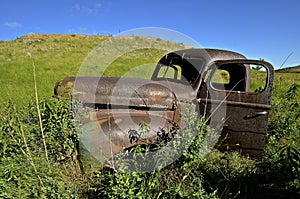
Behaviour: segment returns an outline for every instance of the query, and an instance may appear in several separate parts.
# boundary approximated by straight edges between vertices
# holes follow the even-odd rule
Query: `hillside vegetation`
[[[209,129],[201,118],[197,123],[190,124],[197,126],[197,137],[182,157],[169,166],[151,173],[134,173],[119,172],[115,173],[109,170],[101,170],[90,173],[82,173],[80,161],[78,157],[78,146],[79,138],[74,125],[70,102],[65,100],[58,101],[51,98],[55,82],[63,77],[76,75],[84,59],[95,46],[110,37],[73,35],[28,35],[12,41],[0,42],[0,83],[1,87],[0,112],[0,198],[174,198],[300,198],[300,73],[290,72],[275,72],[275,84],[264,157],[263,161],[256,161],[246,157],[241,157],[237,152],[223,153],[213,150],[205,157],[199,157],[200,150],[205,146],[202,138]],[[124,57],[119,57],[119,60],[112,64],[112,68],[119,76],[125,72],[120,69],[120,64],[127,66],[155,61],[155,57],[159,53],[149,49],[153,56],[131,63]],[[34,76],[33,67],[36,69],[37,87],[40,101],[37,108],[35,101]],[[125,56],[135,56],[134,53]],[[110,70],[107,75],[112,74]]]
[[[102,41],[108,38],[104,36],[92,36],[70,35],[47,35],[34,34],[21,37],[13,41],[0,42],[0,87],[2,88],[0,92],[1,96],[0,101],[1,105],[11,99],[17,106],[22,105],[26,105],[34,97],[33,65],[34,63],[36,69],[37,85],[38,93],[40,97],[51,97],[53,94],[53,88],[57,80],[64,78],[66,76],[74,76],[76,75],[81,64],[90,51]]]
[[[276,70],[276,72],[283,73],[300,73],[300,65],[296,66],[295,66],[283,68],[282,69]]]
[[[97,46],[110,37],[106,36],[61,35],[52,35],[30,34],[12,41],[0,42],[0,81],[1,93],[0,104],[12,100],[18,106],[26,105],[34,96],[34,74],[33,70],[35,67],[36,79],[36,83],[39,97],[52,97],[54,85],[57,81],[67,76],[76,76],[82,64],[85,60]],[[154,48],[130,52],[117,58],[110,66],[110,70],[106,71],[105,76],[122,76],[133,67],[150,63],[157,63],[158,59],[165,53],[164,50],[156,50],[155,45],[161,48],[181,49],[185,47],[181,44],[170,42],[152,38],[143,38],[135,37],[136,41],[130,41],[130,46],[120,47],[132,49],[139,47],[142,40],[142,45],[150,46],[154,43]],[[98,63],[85,63],[84,67],[86,71],[80,73],[80,75],[90,75],[99,76],[101,71],[95,74],[96,68],[102,62],[101,57],[97,57]],[[142,74],[138,68],[132,71],[138,78]],[[124,37],[125,42],[119,41],[118,45],[129,45]],[[101,55],[90,55],[93,56],[103,56],[107,61],[108,55],[99,53]],[[147,72],[148,76],[152,73],[151,67]]]

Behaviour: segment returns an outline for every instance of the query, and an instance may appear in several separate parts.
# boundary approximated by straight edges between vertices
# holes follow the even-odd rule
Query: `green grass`
[[[277,72],[288,73],[300,73],[300,65],[296,66],[284,68],[277,70]]]
[[[0,42],[0,103],[0,198],[145,198],[277,198],[298,198],[300,193],[300,73],[290,73],[276,72],[275,77],[271,114],[269,120],[267,139],[264,159],[259,162],[241,156],[237,153],[221,153],[214,150],[202,159],[198,155],[203,142],[200,136],[196,138],[191,146],[180,159],[163,169],[150,173],[114,173],[104,170],[90,174],[84,174],[80,172],[77,156],[78,136],[74,128],[71,107],[69,101],[51,99],[54,85],[56,81],[67,76],[76,75],[81,64],[90,51],[108,37],[87,37],[75,35],[30,35],[13,41],[5,42]],[[128,76],[140,74],[140,67],[132,71],[132,67],[154,62],[156,56],[162,52],[157,52],[151,49],[147,49],[136,52],[130,53],[120,57],[110,66],[110,70],[105,71],[105,75],[117,75],[122,76],[129,70],[133,73]],[[41,113],[39,116],[34,101],[33,63],[36,68],[38,93],[41,100],[39,105]],[[40,115],[48,153],[48,161],[45,155],[39,120]],[[138,53],[153,55],[130,63],[129,59]],[[201,129],[200,133],[205,133],[206,126],[200,120]],[[147,68],[148,72],[142,75],[148,76],[152,68]],[[91,66],[91,72],[96,65]],[[124,64],[128,67],[122,70]]]
[[[13,41],[1,42],[0,45],[0,87],[2,88],[0,92],[1,96],[0,101],[1,105],[11,99],[18,106],[27,105],[34,96],[33,67],[35,63],[37,80],[37,86],[39,97],[51,97],[53,94],[53,88],[57,80],[61,79],[67,76],[72,76],[76,75],[81,64],[84,59],[93,48],[97,46],[101,42],[108,38],[106,37],[92,37],[68,36],[28,35]]]
[[[80,75],[100,75],[104,72],[103,76],[120,76],[149,78],[159,58],[167,52],[165,49],[177,49],[185,47],[181,44],[178,44],[157,39],[147,38],[149,39],[136,38],[128,44],[128,39],[117,41],[120,48],[129,49],[139,48],[142,45],[149,46],[149,48],[137,50],[130,52],[118,57],[112,57],[113,63],[110,64],[108,70],[103,71],[103,60],[108,60],[107,55],[103,52],[97,53],[103,49],[95,48],[111,37],[99,36],[63,35],[38,35],[37,34],[24,36],[12,41],[0,42],[0,86],[2,89],[0,91],[0,105],[11,100],[19,107],[28,104],[34,96],[33,65],[35,65],[36,71],[38,94],[40,98],[52,96],[55,83],[62,78],[69,76],[76,76],[81,68]],[[131,71],[132,68],[141,65],[145,65],[148,67],[138,67]],[[84,61],[87,58],[93,61]],[[105,48],[110,51],[110,46]],[[91,54],[92,49],[97,49]]]
[[[289,73],[279,72],[275,72],[274,90],[274,98],[276,98],[286,91],[289,87],[290,86],[296,83],[296,84],[300,84],[300,73]],[[300,102],[300,99],[299,100]]]
[[[34,34],[21,37],[12,41],[0,42],[0,89],[0,96],[0,104],[4,104],[10,100],[18,107],[28,104],[34,97],[33,65],[35,65],[36,71],[37,88],[39,98],[50,98],[53,94],[53,89],[56,82],[61,79],[68,76],[76,76],[82,64],[85,71],[80,71],[80,75],[98,75],[103,73],[103,76],[122,76],[129,77],[150,78],[157,61],[166,51],[162,50],[157,50],[155,47],[141,50],[136,50],[125,54],[114,60],[110,65],[108,70],[102,71],[100,61],[108,57],[97,57],[97,63],[85,62],[85,58],[99,55],[91,55],[90,52],[109,37],[99,36],[63,35],[38,35]],[[285,89],[294,82],[300,82],[300,73],[292,73],[296,70],[298,71],[299,67],[293,67],[283,71],[276,72],[275,79],[275,92],[280,92]],[[144,41],[146,46],[152,46],[148,44],[153,42],[163,48],[178,48],[182,46],[160,40],[149,39]],[[140,42],[141,38],[137,38],[136,43]],[[124,44],[125,48],[127,44],[125,40]],[[256,83],[259,81],[251,81]]]

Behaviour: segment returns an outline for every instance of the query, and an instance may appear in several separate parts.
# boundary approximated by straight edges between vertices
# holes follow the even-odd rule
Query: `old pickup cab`
[[[136,145],[154,143],[160,135],[163,128],[164,132],[177,131],[182,127],[182,116],[190,107],[200,116],[204,116],[209,126],[221,132],[218,141],[214,146],[221,151],[230,150],[236,150],[255,159],[262,159],[267,128],[268,115],[270,108],[273,84],[274,72],[272,65],[262,60],[251,60],[240,54],[232,51],[213,49],[186,49],[168,53],[159,60],[153,73],[151,79],[82,76],[78,77],[68,77],[57,82],[54,89],[54,95],[58,98],[65,96],[68,91],[74,101],[78,101],[89,113],[81,121],[81,141],[86,151],[102,163],[121,151]],[[146,133],[140,134],[141,123],[148,125],[149,129]]]

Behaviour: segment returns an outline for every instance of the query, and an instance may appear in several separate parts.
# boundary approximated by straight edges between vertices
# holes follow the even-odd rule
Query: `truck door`
[[[263,156],[263,151],[265,144],[268,117],[271,105],[271,99],[274,75],[274,70],[271,64],[263,61],[253,60],[230,60],[228,61],[219,61],[212,64],[206,72],[204,81],[208,92],[199,92],[198,101],[200,104],[200,109],[203,113],[205,108],[207,117],[211,117],[212,114],[217,114],[221,106],[226,113],[224,118],[219,118],[224,120],[223,127],[221,134],[215,147],[222,151],[231,150],[238,150],[241,154],[245,154],[260,160]],[[212,126],[217,125],[212,122]]]

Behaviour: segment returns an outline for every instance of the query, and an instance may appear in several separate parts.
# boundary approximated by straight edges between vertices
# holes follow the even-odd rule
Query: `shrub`
[[[93,173],[81,173],[77,149],[79,138],[74,127],[70,101],[44,100],[39,103],[40,112],[38,116],[36,104],[31,104],[19,110],[10,102],[0,112],[0,174],[0,198],[22,198],[26,197],[43,198],[160,198],[297,198],[300,194],[300,152],[300,124],[299,86],[295,84],[273,100],[264,159],[260,162],[241,156],[238,152],[222,153],[212,149],[207,155],[203,155],[203,151],[208,151],[204,137],[212,130],[206,126],[203,118],[197,121],[192,114],[186,116],[189,127],[197,132],[195,137],[194,132],[180,134],[184,136],[191,136],[186,145],[182,156],[171,164],[163,168],[159,168],[155,171],[146,173],[126,172],[121,169],[117,172],[107,169],[100,170]],[[45,135],[46,147],[44,147],[39,120],[39,115],[42,121],[42,129]],[[135,155],[138,157],[145,149],[137,147]],[[160,147],[164,147],[166,143],[163,138],[160,143]],[[141,125],[141,131],[147,130],[147,126]],[[173,142],[175,150],[178,143]],[[161,131],[161,139],[165,135]],[[45,148],[48,153],[46,158]]]
[[[17,110],[13,103],[8,103],[5,109],[2,109],[0,115],[0,129],[2,133],[0,135],[0,181],[1,197],[8,198],[17,198],[32,197],[45,198],[54,197],[56,198],[75,197],[74,187],[69,184],[77,173],[76,166],[76,161],[70,157],[74,152],[77,140],[77,138],[72,127],[72,120],[69,114],[71,110],[66,102],[56,102],[52,100],[48,100],[40,103],[41,110],[41,114],[47,149],[50,157],[48,160],[45,156],[45,152],[41,135],[37,112],[35,106],[31,105],[21,110]],[[62,156],[67,158],[61,159]]]

